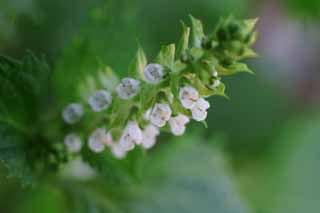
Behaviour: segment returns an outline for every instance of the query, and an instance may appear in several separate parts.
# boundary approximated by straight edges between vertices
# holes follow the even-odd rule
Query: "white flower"
[[[147,81],[148,82],[152,84],[157,84],[163,79],[164,75],[165,75],[163,66],[159,64],[149,64],[145,67],[144,71],[144,75]]]
[[[170,119],[172,112],[170,106],[167,104],[157,103],[153,108],[150,115],[150,122],[154,125],[158,127],[162,127],[165,126],[166,122]]]
[[[143,136],[142,147],[146,149],[150,149],[151,148],[155,145],[156,142],[156,138],[159,134],[160,133],[158,128],[151,124],[147,125],[143,131]]]
[[[121,145],[120,147],[119,143],[115,144],[114,143],[111,147],[111,151],[114,157],[118,159],[122,159],[126,156],[127,152],[121,148]]]
[[[218,87],[221,83],[221,81],[219,80],[214,80],[212,84],[210,86],[211,89],[214,89]]]
[[[171,131],[173,135],[179,136],[184,134],[186,128],[185,126],[190,120],[188,116],[181,114],[179,114],[175,117],[170,118],[169,123]]]
[[[120,83],[117,87],[116,89],[117,93],[120,98],[125,100],[130,99],[137,95],[137,94],[139,91],[140,86],[140,82],[138,80],[131,78],[123,78]]]
[[[135,144],[141,144],[143,138],[141,130],[136,122],[130,121],[127,125],[120,139],[119,144],[122,149],[126,151],[132,150],[134,148]]]
[[[208,102],[203,98],[199,98],[196,103],[194,107],[191,110],[192,114],[192,118],[197,121],[202,121],[206,119],[207,115],[207,110],[210,106],[209,102]]]
[[[180,88],[179,94],[179,98],[181,103],[184,108],[189,109],[193,108],[196,102],[199,98],[199,94],[197,90],[193,87],[191,86],[187,86]]]
[[[112,101],[112,97],[110,93],[108,91],[104,90],[97,90],[94,95],[90,97],[89,96],[88,103],[93,111],[95,112],[99,112],[108,108],[110,105]]]
[[[105,129],[103,128],[98,128],[90,135],[89,139],[88,144],[89,149],[97,153],[102,152],[105,148],[106,145],[110,145],[111,146],[113,142],[112,143],[112,138],[110,134],[107,134]]]
[[[84,113],[84,111],[82,105],[75,103],[71,103],[65,108],[62,114],[63,119],[66,123],[71,124],[73,124],[79,121],[83,115]]]
[[[72,153],[77,153],[81,150],[82,144],[80,137],[76,134],[75,133],[71,133],[67,135],[64,139],[64,143],[67,148],[68,151]]]

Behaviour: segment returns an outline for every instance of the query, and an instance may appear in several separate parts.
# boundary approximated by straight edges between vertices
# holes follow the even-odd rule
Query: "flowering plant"
[[[205,34],[201,21],[191,16],[191,28],[182,22],[182,35],[178,45],[172,44],[162,47],[157,57],[153,60],[148,60],[142,48],[138,49],[136,56],[129,67],[127,77],[119,79],[109,66],[98,72],[97,76],[89,76],[79,86],[79,93],[84,101],[70,103],[63,108],[60,118],[48,118],[42,114],[43,97],[48,97],[47,91],[42,89],[39,93],[40,84],[35,82],[40,82],[43,87],[49,84],[48,67],[44,60],[39,60],[30,53],[22,62],[6,57],[2,57],[0,62],[1,76],[4,80],[0,88],[1,96],[11,93],[18,92],[28,108],[31,99],[37,104],[31,117],[19,118],[14,117],[16,108],[9,109],[10,97],[1,100],[0,135],[6,135],[4,142],[15,139],[14,152],[27,149],[34,151],[23,152],[23,158],[18,162],[32,164],[29,168],[33,171],[41,171],[49,169],[56,169],[75,156],[81,156],[93,166],[96,162],[91,155],[108,155],[105,149],[117,159],[123,159],[131,150],[152,148],[156,143],[156,139],[161,131],[171,132],[175,136],[183,135],[190,120],[206,123],[207,111],[210,105],[206,98],[217,95],[226,97],[223,77],[241,72],[253,73],[241,60],[258,56],[251,48],[255,41],[257,34],[254,28],[257,19],[252,19],[240,21],[230,17],[221,20],[212,33]],[[27,143],[20,142],[20,136],[15,135],[15,131],[21,133],[25,133],[28,137]],[[20,165],[8,158],[3,159],[8,167]],[[25,170],[17,169],[12,175],[22,176]],[[46,129],[47,123],[54,123],[55,128]],[[17,72],[19,77],[14,77],[9,72]],[[14,101],[20,101],[20,97],[14,96]],[[26,129],[30,126],[37,126],[37,129]],[[25,97],[26,92],[31,94]]]

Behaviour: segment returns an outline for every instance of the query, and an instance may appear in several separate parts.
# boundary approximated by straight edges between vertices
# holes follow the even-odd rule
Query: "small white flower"
[[[127,152],[121,148],[121,146],[117,143],[118,144],[113,144],[111,147],[111,152],[115,158],[119,159],[123,159],[126,156]]]
[[[76,134],[75,133],[71,133],[67,135],[64,139],[64,143],[67,148],[68,151],[72,153],[77,153],[81,150],[82,144],[80,137]]]
[[[145,67],[144,71],[144,75],[147,81],[148,82],[152,84],[157,84],[163,79],[164,75],[165,75],[163,66],[159,64],[149,64]]]
[[[140,87],[140,83],[138,80],[131,78],[123,78],[120,83],[117,87],[116,89],[117,93],[120,98],[125,100],[130,99],[137,95],[137,94],[139,91]]]
[[[154,125],[158,127],[162,127],[165,126],[166,122],[170,119],[172,112],[170,106],[167,104],[157,103],[153,108],[150,115],[150,122]]]
[[[112,101],[112,97],[110,93],[108,91],[104,90],[97,90],[94,95],[90,97],[89,96],[88,103],[93,111],[95,112],[99,112],[108,108],[110,105]]]
[[[89,149],[97,153],[101,152],[105,149],[105,145],[108,145],[110,142],[111,144],[112,137],[110,140],[110,136],[112,135],[107,134],[105,129],[103,128],[98,128],[90,135],[89,139],[88,144]]]
[[[214,80],[210,87],[212,89],[214,89],[218,87],[221,83],[221,81],[219,80]]]
[[[175,117],[170,118],[169,123],[172,134],[178,136],[183,135],[185,131],[186,127],[185,125],[190,121],[189,117],[186,117],[188,116],[181,114],[179,114]]]
[[[196,103],[194,107],[191,110],[192,114],[192,118],[197,121],[202,121],[206,119],[207,115],[207,110],[210,106],[209,102],[208,102],[203,98],[199,98]]]
[[[158,136],[160,132],[158,128],[153,125],[149,124],[148,127],[147,125],[143,131],[143,136],[142,147],[146,149],[150,149],[151,148],[155,145],[156,141],[156,137]]]
[[[82,105],[75,103],[71,103],[73,104],[69,104],[64,110],[62,114],[63,119],[66,123],[71,124],[73,124],[79,121],[83,115],[84,113],[84,111]]]
[[[181,103],[184,108],[189,109],[193,108],[196,102],[199,98],[199,94],[197,90],[193,87],[191,86],[187,86],[180,88],[179,94],[179,98]]]
[[[130,121],[127,125],[120,139],[119,144],[122,149],[126,151],[132,150],[134,148],[135,144],[141,144],[143,138],[141,130],[136,122]]]

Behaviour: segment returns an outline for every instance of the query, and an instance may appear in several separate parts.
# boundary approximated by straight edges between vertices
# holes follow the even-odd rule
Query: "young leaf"
[[[181,22],[182,24],[182,35],[177,48],[176,57],[179,58],[183,52],[184,52],[188,49],[189,45],[190,29],[190,27],[188,27],[183,23],[185,22]]]
[[[160,64],[166,67],[167,67],[172,70],[174,64],[175,52],[175,44],[169,44],[171,45],[163,46],[162,47],[155,61]]]
[[[199,20],[190,15],[191,22],[192,26],[192,45],[197,48],[201,48],[202,42],[205,36],[204,34],[202,22]]]
[[[131,64],[129,68],[129,75],[135,76],[140,78],[144,80],[145,78],[143,73],[145,68],[147,64],[147,59],[145,54],[142,48],[140,47],[139,47],[135,57]]]

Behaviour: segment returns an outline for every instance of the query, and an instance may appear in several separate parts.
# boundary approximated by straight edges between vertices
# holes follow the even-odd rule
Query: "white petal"
[[[207,111],[199,108],[197,107],[195,107],[191,109],[192,114],[192,118],[197,121],[202,121],[206,119],[207,115]]]
[[[89,96],[88,103],[93,111],[95,112],[99,112],[108,108],[110,105],[112,101],[112,97],[110,93],[108,91],[104,90],[97,90],[94,95],[90,97]]]
[[[98,153],[103,151],[105,147],[105,141],[107,136],[106,133],[105,129],[101,128],[98,128],[91,134],[89,138],[88,145],[89,149],[93,151],[94,152]]]
[[[183,107],[187,109],[192,109],[190,108],[194,107],[195,103],[199,97],[199,93],[198,92],[194,87],[190,86],[187,86],[180,88],[179,93],[179,98],[181,103]]]
[[[152,84],[156,84],[160,82],[163,78],[165,73],[164,74],[164,69],[162,65],[158,64],[149,64],[145,67],[144,71],[144,75],[147,81]]]
[[[63,119],[66,123],[71,124],[73,124],[79,121],[83,115],[84,113],[84,111],[82,105],[75,103],[71,103],[73,104],[69,104],[64,110],[62,114]]]
[[[151,112],[150,118],[150,122],[156,126],[158,127],[162,127],[165,126],[166,122],[170,119],[172,111],[171,110],[170,106],[167,104],[156,103]]]
[[[201,109],[204,110],[205,110],[209,109],[210,105],[210,103],[203,98],[199,98],[196,103],[196,106]]]
[[[126,129],[127,133],[128,134],[129,134],[131,138],[134,142],[136,144],[140,144],[142,141],[142,132],[137,123],[137,122],[130,121],[127,125]]]
[[[119,97],[120,98],[126,100],[130,99],[137,95],[137,94],[139,91],[140,87],[140,83],[138,80],[131,78],[124,78],[120,81],[122,82],[117,86],[116,90]]]
[[[126,156],[127,152],[121,148],[122,147],[118,144],[115,144],[111,146],[111,151],[114,157],[118,159],[122,159]]]
[[[173,135],[179,136],[183,134],[184,134],[186,128],[185,125],[189,122],[189,118],[186,116],[182,114],[180,114],[175,117],[172,117],[169,121],[170,128]]]
[[[82,145],[80,137],[76,134],[75,133],[71,133],[67,135],[64,139],[64,143],[66,146],[68,151],[72,153],[78,153],[81,149]]]
[[[218,72],[217,71],[213,71],[212,74],[212,76],[216,78],[217,76],[218,78]]]
[[[125,151],[129,151],[133,149],[134,149],[135,145],[135,144],[131,138],[127,138],[131,136],[126,135],[123,135],[120,139],[119,143],[119,147]]]

